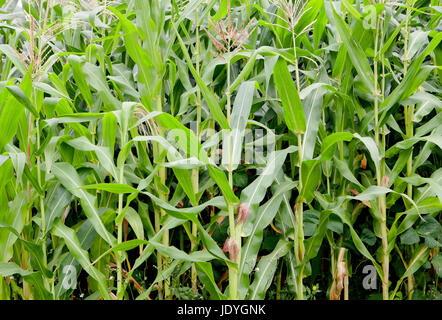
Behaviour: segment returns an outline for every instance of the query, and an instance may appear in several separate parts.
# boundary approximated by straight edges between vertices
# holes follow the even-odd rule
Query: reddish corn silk
[[[229,238],[227,238],[223,247],[222,251],[224,252],[228,252],[230,251],[231,243],[233,239]]]
[[[230,258],[235,262],[237,261],[238,253],[239,251],[237,242],[234,239],[231,247],[231,251],[229,252],[230,254]]]
[[[389,177],[384,175],[382,178],[381,185],[384,187],[388,187],[389,179]]]
[[[247,218],[248,217],[250,212],[250,208],[248,203],[240,203],[237,209],[237,224],[244,223]]]
[[[238,246],[237,242],[233,239],[229,237],[230,238],[227,238],[222,250],[224,251],[222,252],[229,252],[230,259],[236,262],[238,255]]]

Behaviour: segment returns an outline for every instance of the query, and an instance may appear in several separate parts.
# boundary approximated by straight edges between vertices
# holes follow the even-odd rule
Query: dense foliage
[[[442,268],[442,227],[440,223],[442,204],[441,2],[437,0],[93,0],[0,0],[0,299],[440,299]]]

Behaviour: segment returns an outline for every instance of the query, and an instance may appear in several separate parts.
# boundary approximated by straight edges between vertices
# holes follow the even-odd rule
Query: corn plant
[[[440,299],[442,213],[441,128],[441,8],[439,0],[153,0],[105,1],[2,0],[0,8],[0,299],[41,300],[104,299],[108,300],[267,299],[385,299]]]

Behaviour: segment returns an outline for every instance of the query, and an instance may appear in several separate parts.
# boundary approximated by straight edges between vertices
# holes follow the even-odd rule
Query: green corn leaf
[[[35,117],[39,118],[39,114],[37,110],[23,91],[19,87],[15,86],[6,86],[6,89],[13,95],[16,100],[32,113]]]
[[[396,293],[404,279],[411,275],[413,275],[427,260],[430,253],[429,247],[425,246],[420,246],[411,260],[408,265],[404,273],[398,281],[396,286],[392,294],[391,295],[391,299],[395,298]]]
[[[6,44],[0,44],[0,51],[6,55],[14,64],[19,71],[20,71],[22,75],[25,75],[27,71],[26,69],[27,69],[22,59],[19,55],[16,50],[13,49],[10,45]]]
[[[261,258],[258,264],[257,268],[256,277],[249,290],[249,299],[252,300],[260,299],[264,299],[267,291],[271,283],[271,281],[276,270],[278,259],[286,255],[291,247],[293,243],[281,239],[276,246],[272,253]]]
[[[231,166],[232,170],[236,169],[240,162],[242,153],[242,149],[246,127],[252,105],[255,88],[255,83],[252,81],[248,81],[243,83],[238,90],[238,92],[234,102],[231,117],[231,122],[230,126],[231,130],[231,135],[230,140],[224,142],[223,147],[223,155],[229,155],[229,141],[231,141],[230,151],[232,156],[231,159]]]
[[[229,129],[229,124],[219,105],[217,100],[213,93],[209,90],[193,66],[193,64],[185,46],[185,45],[176,28],[175,27],[175,32],[178,39],[189,69],[196,81],[201,91],[201,92],[205,99],[213,116],[220,125],[222,129]]]
[[[85,151],[94,151],[101,165],[112,175],[115,180],[119,180],[119,175],[116,168],[109,148],[97,146],[91,143],[86,137],[83,136],[78,138],[67,141],[67,144],[78,150]]]
[[[353,39],[351,31],[348,25],[344,21],[342,17],[338,14],[336,12],[332,5],[333,12],[333,16],[336,28],[343,43],[347,51],[349,57],[358,74],[362,80],[368,92],[373,93],[374,91],[374,78],[372,69],[371,69],[366,56],[364,52],[358,43]]]
[[[320,160],[322,161],[326,161],[332,159],[336,149],[336,143],[342,141],[348,141],[352,140],[353,136],[353,134],[346,132],[335,132],[337,133],[333,133],[325,138],[322,144],[321,149],[321,156]]]
[[[314,193],[320,181],[321,177],[321,170],[319,164],[319,160],[308,160],[302,162],[302,172],[301,170],[302,187],[300,195],[300,199],[304,200],[308,203],[310,203],[314,197]]]
[[[68,57],[68,62],[72,68],[72,72],[76,83],[89,108],[93,107],[95,103],[91,92],[90,87],[87,83],[86,78],[84,72],[82,68],[82,62],[81,58],[75,55],[72,55]]]
[[[74,231],[62,224],[60,220],[57,221],[59,222],[55,224],[55,228],[53,232],[54,235],[64,239],[67,247],[72,254],[76,259],[82,266],[85,271],[93,278],[98,282],[100,291],[103,298],[110,300],[110,296],[107,287],[105,278],[103,274],[91,265],[88,252],[83,249],[82,248],[78,239]]]
[[[128,222],[134,232],[138,240],[143,240],[145,239],[144,234],[144,228],[142,220],[139,214],[133,209],[134,208],[128,207],[124,217]]]
[[[9,98],[6,103],[2,106],[0,116],[0,150],[2,150],[13,138],[16,134],[19,127],[19,119],[18,115],[24,113],[24,106],[20,103],[17,104],[15,98]]]
[[[103,129],[103,146],[108,147],[110,151],[112,156],[114,155],[114,151],[116,138],[117,128],[117,120],[115,116],[112,112],[108,112],[110,113],[106,113],[103,117],[102,123]]]
[[[72,195],[64,188],[59,184],[57,184],[50,193],[47,194],[46,201],[47,206],[46,208],[47,212],[45,213],[46,227],[46,232],[49,232],[52,228],[54,222],[57,218],[61,218],[67,207],[70,203],[72,199]]]
[[[172,274],[176,271],[178,267],[182,262],[183,261],[178,260],[174,260],[168,267],[162,270],[159,270],[155,279],[147,290],[146,290],[137,297],[136,300],[145,300],[149,295],[154,288],[154,287],[158,282],[163,281],[169,279]]]
[[[438,32],[438,35],[430,42],[426,48],[413,62],[403,80],[385,100],[380,107],[381,116],[379,120],[379,126],[383,125],[386,121],[388,117],[386,117],[394,111],[393,107],[399,102],[407,98],[415,92],[416,90],[427,78],[433,67],[421,67],[424,60],[439,44],[442,39],[442,34]]]
[[[274,194],[271,199],[267,201],[264,205],[260,206],[256,219],[253,225],[253,228],[242,249],[241,253],[242,257],[239,269],[240,279],[239,298],[244,299],[249,287],[249,276],[255,267],[256,261],[263,238],[263,231],[275,217],[280,206],[283,200],[284,195],[292,189],[295,188],[297,183],[293,182],[288,182],[281,185]]]
[[[101,190],[105,191],[119,194],[122,193],[137,193],[140,191],[130,186],[125,184],[111,183],[102,183],[104,184],[99,184],[84,186],[80,187],[81,189],[94,190]]]
[[[242,230],[243,236],[249,236],[253,227],[253,224],[256,218],[258,204],[263,200],[268,189],[275,179],[286,158],[289,153],[295,152],[297,148],[292,146],[286,149],[273,152],[269,157],[266,166],[257,178],[247,187],[241,192],[240,203],[247,203],[250,209],[249,215],[243,226]]]
[[[282,102],[284,113],[284,119],[289,130],[290,130],[298,134],[304,133],[306,129],[306,122],[304,112],[298,92],[284,60],[278,59],[274,68],[274,74],[275,84]]]
[[[305,115],[306,125],[305,134],[303,138],[302,152],[303,160],[309,160],[313,159],[313,155],[320,121],[323,102],[323,97],[327,90],[321,86],[314,88],[306,97],[303,102],[303,107]]]
[[[209,293],[212,300],[226,300],[227,298],[224,294],[223,295],[215,282],[212,265],[208,262],[196,262],[195,264],[198,275],[199,278],[204,285],[206,289]]]

